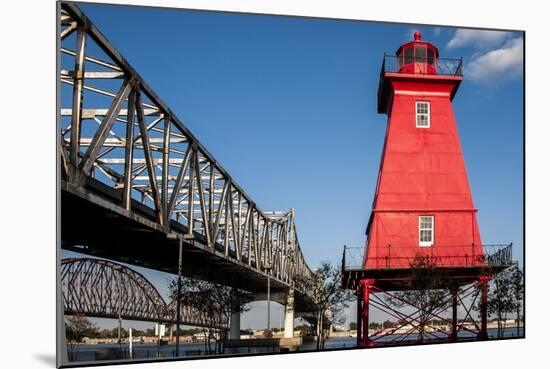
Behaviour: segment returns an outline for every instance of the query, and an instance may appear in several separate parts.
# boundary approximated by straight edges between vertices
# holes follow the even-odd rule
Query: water
[[[128,344],[124,344],[120,346],[117,344],[80,344],[73,354],[74,361],[91,361],[125,359],[130,359]],[[143,344],[133,343],[133,359],[147,359],[176,357],[176,345],[171,345]],[[187,344],[182,343],[179,347],[179,353],[178,357],[190,357],[208,355],[204,343],[197,343]],[[237,348],[226,349],[225,353],[245,354],[248,353],[253,354],[273,352],[278,352],[279,348],[267,347],[243,347]],[[213,351],[216,345],[212,343],[211,347]]]
[[[102,344],[90,345],[80,344],[74,355],[75,361],[98,361],[103,360],[130,359],[127,343],[119,348],[119,344]],[[175,345],[139,344],[133,344],[133,359],[147,359],[175,357]],[[179,350],[179,357],[194,357],[206,355],[204,343],[181,343]],[[352,348],[356,347],[356,337],[344,337],[342,338],[334,338],[328,339],[325,343],[325,349],[335,349]],[[279,352],[279,347],[243,347],[239,348],[225,349],[225,354],[254,354],[274,352]],[[412,334],[408,336],[402,335],[392,335],[381,337],[376,342],[386,342],[397,339],[403,342],[412,341],[418,338]],[[313,351],[317,348],[315,342],[306,342],[296,349],[299,351]],[[518,336],[516,328],[508,328],[504,330],[504,337],[509,338]],[[488,329],[489,338],[495,339],[497,335],[497,329]],[[460,332],[459,338],[473,338],[473,334],[466,332]],[[439,332],[429,337],[447,338],[447,335]],[[520,337],[524,334],[523,328],[520,328]]]
[[[325,344],[325,349],[332,349],[356,347],[356,337],[347,337],[345,338],[335,338],[327,340]],[[409,335],[394,335],[382,336],[375,341],[380,342],[387,342],[397,340],[401,340],[401,342],[414,341],[418,339],[418,335],[414,334]],[[517,332],[516,328],[506,328],[504,331],[504,338],[508,338],[517,337]],[[437,332],[424,337],[429,338],[439,338],[443,339],[448,337],[448,334]],[[459,338],[466,339],[471,338],[475,338],[475,334],[468,332],[459,332]],[[488,329],[487,332],[490,339],[496,339],[498,330],[496,329]],[[523,328],[520,328],[520,337],[524,334]]]

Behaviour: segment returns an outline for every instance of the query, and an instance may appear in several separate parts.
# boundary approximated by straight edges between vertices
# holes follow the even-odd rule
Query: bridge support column
[[[290,288],[288,294],[286,298],[285,310],[284,329],[284,338],[293,338],[294,332],[294,289]]]
[[[240,338],[240,319],[241,315],[240,308],[240,302],[236,298],[235,301],[234,300],[230,319],[230,326],[229,339],[234,340],[239,340]]]

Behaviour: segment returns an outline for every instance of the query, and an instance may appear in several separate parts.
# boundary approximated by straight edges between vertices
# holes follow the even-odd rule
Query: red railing
[[[417,67],[408,73],[417,74],[433,74],[451,76],[463,76],[463,58],[437,58],[433,65],[428,63],[427,59],[422,59],[425,63],[425,67],[421,68]],[[402,72],[403,64],[418,64],[422,65],[422,63],[418,63],[418,59],[411,59],[410,62],[402,63],[397,56],[384,54],[382,66],[381,74],[388,73],[398,73]],[[429,64],[432,68],[428,68]]]
[[[385,268],[390,269],[407,267],[417,262],[418,257],[426,258],[430,265],[447,267],[474,266],[507,266],[512,264],[512,244],[488,245],[454,245],[444,246],[440,245],[429,247],[418,247],[388,245],[384,247],[378,247],[368,254],[367,260],[365,260],[365,247],[350,247],[344,246],[342,265],[342,270],[354,270],[366,268]]]

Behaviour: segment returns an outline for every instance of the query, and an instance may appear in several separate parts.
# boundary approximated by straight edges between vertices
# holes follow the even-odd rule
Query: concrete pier
[[[284,338],[293,338],[294,330],[294,291],[291,287],[286,298],[285,308],[284,331]]]
[[[240,303],[237,299],[233,304],[233,307],[230,318],[230,322],[229,339],[232,340],[239,340],[240,338],[240,320],[241,316],[240,307]]]

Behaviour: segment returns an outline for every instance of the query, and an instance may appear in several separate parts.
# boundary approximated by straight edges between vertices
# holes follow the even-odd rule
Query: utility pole
[[[129,358],[132,359],[133,359],[133,350],[132,333],[132,328],[129,328]]]
[[[268,335],[271,331],[270,326],[270,272],[272,268],[270,264],[266,264],[264,268],[266,272],[267,276],[267,329]]]
[[[179,357],[179,345],[180,341],[179,336],[181,317],[181,294],[182,282],[181,278],[182,270],[183,243],[183,237],[179,236],[179,241],[178,267],[177,293],[176,314],[176,357]]]
[[[270,276],[268,273],[267,286],[267,330],[270,331]]]
[[[183,235],[174,233],[170,233],[167,237],[170,239],[175,240],[177,239],[179,244],[178,254],[177,277],[177,285],[176,308],[176,345],[175,356],[179,358],[179,348],[180,338],[179,336],[181,320],[181,299],[182,279],[183,257],[183,245],[184,240],[193,241],[193,234],[189,233]]]
[[[193,240],[193,234],[187,234],[183,235],[175,233],[168,233],[168,239],[173,240],[178,240],[178,246],[179,244],[178,253],[178,287],[176,299],[176,357],[178,357],[180,352],[180,338],[179,331],[180,333],[181,315],[181,292],[182,284],[181,277],[183,270],[183,240]]]
[[[117,280],[118,284],[118,336],[119,351],[122,353],[121,347],[122,343],[121,331],[122,321],[122,276],[120,271],[121,267],[118,266],[114,269],[119,271]]]

